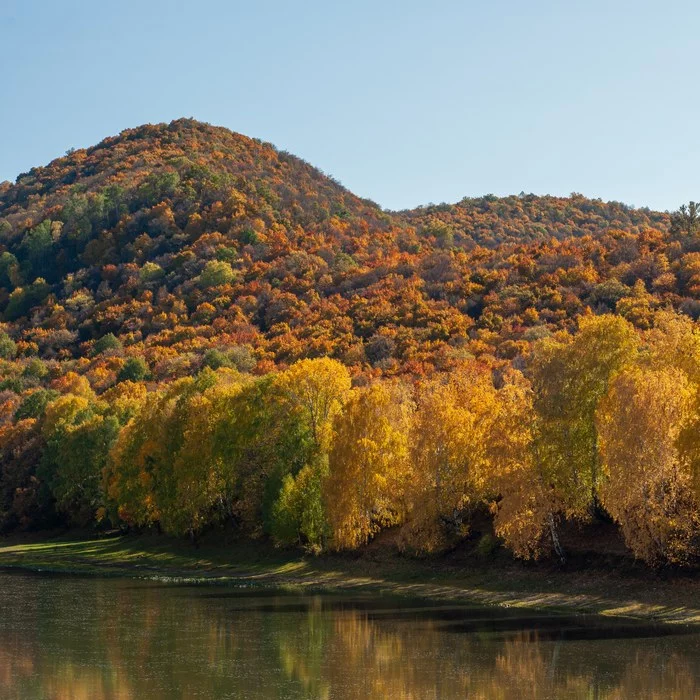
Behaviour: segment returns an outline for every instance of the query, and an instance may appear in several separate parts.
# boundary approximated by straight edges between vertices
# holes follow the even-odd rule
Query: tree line
[[[278,543],[320,550],[358,550],[386,528],[398,528],[400,546],[414,552],[435,552],[468,536],[475,517],[491,514],[495,536],[518,557],[566,556],[559,534],[563,523],[614,520],[633,555],[652,565],[694,563],[700,529],[700,332],[693,320],[672,311],[658,311],[651,327],[643,332],[618,315],[582,315],[576,333],[559,332],[535,342],[522,367],[496,370],[468,358],[452,371],[421,378],[353,379],[346,365],[327,357],[300,360],[284,370],[256,377],[225,366],[155,387],[127,378],[98,396],[84,376],[69,372],[46,388],[37,388],[3,411],[12,413],[0,428],[0,525],[4,530],[45,525],[61,519],[70,524],[152,528],[192,539],[217,524],[230,523],[251,537],[268,536]]]

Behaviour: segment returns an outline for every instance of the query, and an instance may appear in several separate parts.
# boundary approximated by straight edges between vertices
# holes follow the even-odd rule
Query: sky
[[[188,116],[262,139],[299,156],[336,178],[352,191],[392,210],[492,193],[581,194],[664,210],[700,196],[700,131],[698,127],[700,48],[700,4],[695,1],[558,0],[404,1],[201,0],[0,0],[0,182],[63,154],[69,148],[86,147],[130,127]]]

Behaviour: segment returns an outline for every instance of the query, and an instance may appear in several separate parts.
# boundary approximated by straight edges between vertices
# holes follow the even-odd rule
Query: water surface
[[[590,698],[700,698],[700,635],[693,627],[659,627],[592,616],[554,616],[535,612],[444,604],[372,595],[297,595],[246,588],[181,586],[140,581],[0,573],[0,697],[63,700],[214,698]]]

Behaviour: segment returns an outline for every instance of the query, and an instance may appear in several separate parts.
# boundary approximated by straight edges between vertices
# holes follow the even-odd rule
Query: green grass
[[[25,536],[0,539],[0,567],[70,574],[135,577],[214,584],[242,584],[265,587],[292,587],[304,590],[372,591],[438,600],[531,608],[587,612],[618,616],[630,616],[669,622],[700,622],[700,610],[696,605],[700,588],[693,579],[680,577],[662,578],[654,573],[639,577],[621,575],[613,570],[577,570],[564,572],[545,566],[526,566],[503,556],[492,559],[442,557],[420,560],[400,556],[389,550],[350,556],[332,555],[318,557],[306,556],[296,551],[282,551],[261,542],[204,540],[197,548],[187,542],[156,535],[81,538]]]

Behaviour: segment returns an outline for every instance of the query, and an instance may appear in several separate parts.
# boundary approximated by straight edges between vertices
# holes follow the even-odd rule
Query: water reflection
[[[246,590],[172,587],[113,580],[97,580],[0,574],[0,698],[100,699],[225,697],[266,698],[516,698],[690,698],[700,696],[700,636],[693,629],[652,627],[588,617],[554,617],[514,611],[448,606],[385,598],[337,596],[293,596]]]

